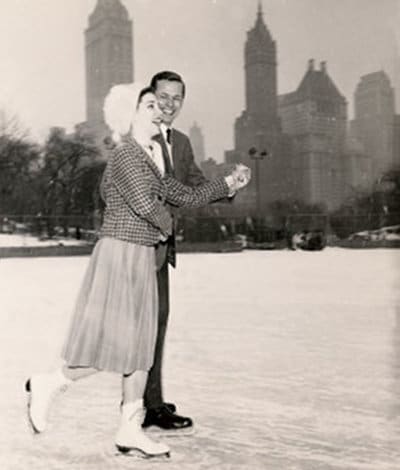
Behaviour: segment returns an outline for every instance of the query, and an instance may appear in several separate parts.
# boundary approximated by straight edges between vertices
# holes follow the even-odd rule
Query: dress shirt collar
[[[167,126],[163,123],[161,123],[160,126],[160,130],[164,139],[167,144],[168,145],[170,146],[171,144],[167,142],[167,129],[170,129],[172,134],[172,128]]]

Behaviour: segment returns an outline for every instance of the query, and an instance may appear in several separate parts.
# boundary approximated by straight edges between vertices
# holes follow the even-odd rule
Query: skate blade
[[[28,379],[25,384],[25,391],[27,395],[26,415],[27,421],[29,428],[33,433],[35,435],[37,435],[41,433],[35,426],[31,417],[30,411],[31,403],[31,384],[30,379]]]
[[[125,456],[131,458],[135,460],[164,460],[170,458],[170,451],[162,454],[149,454],[140,449],[121,446],[116,445],[118,452],[115,454],[118,456]]]
[[[167,430],[162,429],[156,426],[148,426],[150,427],[143,428],[145,432],[152,436],[156,438],[172,438],[187,437],[192,436],[197,432],[193,426],[191,427],[185,428],[178,430],[177,429]]]

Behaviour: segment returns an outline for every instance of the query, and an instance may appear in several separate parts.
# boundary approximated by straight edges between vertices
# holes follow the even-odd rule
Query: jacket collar
[[[135,150],[135,151],[150,168],[157,177],[157,178],[162,179],[163,177],[161,173],[156,164],[143,148],[133,137],[129,136],[124,140]]]

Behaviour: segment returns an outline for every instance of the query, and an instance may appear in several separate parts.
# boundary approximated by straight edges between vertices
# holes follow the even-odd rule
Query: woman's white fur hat
[[[146,87],[141,83],[135,82],[128,84],[120,84],[112,87],[105,99],[103,109],[105,122],[111,130],[114,142],[119,143],[124,135],[128,134],[131,129],[134,119],[138,103],[140,92]]]

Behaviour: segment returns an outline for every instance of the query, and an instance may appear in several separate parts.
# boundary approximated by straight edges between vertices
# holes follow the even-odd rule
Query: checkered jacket
[[[188,187],[169,175],[162,176],[156,165],[143,149],[132,139],[127,139],[113,150],[106,167],[101,186],[101,193],[106,205],[100,237],[110,237],[138,244],[150,246],[158,243],[161,235],[166,236],[172,233],[172,219],[170,213],[166,207],[167,203],[177,207],[198,207],[227,196],[229,191],[228,186],[224,178],[219,178],[196,187]]]

